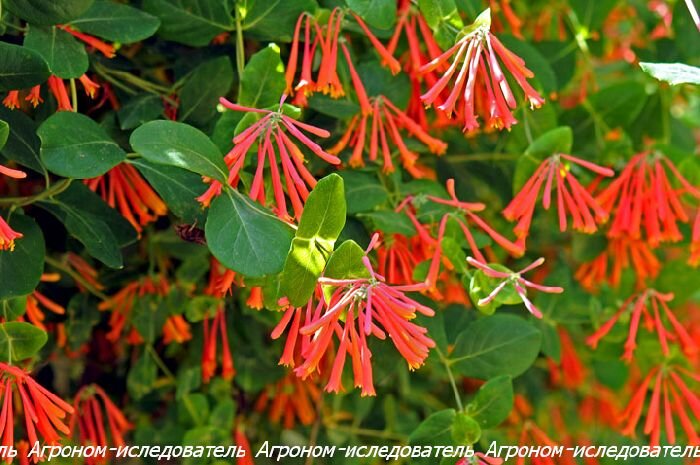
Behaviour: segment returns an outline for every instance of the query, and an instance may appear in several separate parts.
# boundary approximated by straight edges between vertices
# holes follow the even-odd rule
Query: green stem
[[[78,112],[78,103],[77,90],[75,80],[74,78],[71,78],[70,81],[71,96],[72,102],[73,112]]]
[[[176,378],[172,372],[167,366],[155,349],[151,344],[146,344],[146,350],[152,358],[158,367],[173,385],[176,385]],[[201,419],[197,414],[196,408],[194,407],[188,394],[184,394],[182,397],[183,403],[188,412],[197,426],[201,426]]]
[[[241,18],[240,9],[238,5],[236,5],[235,10],[236,41],[236,59],[237,71],[239,82],[239,88],[238,93],[240,96],[241,88],[241,77],[245,67],[245,50],[244,43],[243,30]]]
[[[79,274],[65,264],[47,255],[45,258],[45,262],[52,267],[57,269],[70,276],[75,281],[92,294],[102,300],[109,300],[108,296],[96,288]]]
[[[457,387],[455,378],[452,372],[449,360],[447,359],[439,348],[436,348],[438,354],[441,361],[445,367],[447,374],[449,380],[454,394],[457,406],[459,411],[462,412],[464,409],[459,391]]]
[[[32,196],[16,197],[6,197],[0,199],[0,206],[8,206],[21,207],[29,205],[39,201],[45,200],[66,190],[72,181],[72,179],[64,179],[57,182],[48,188],[41,192]]]

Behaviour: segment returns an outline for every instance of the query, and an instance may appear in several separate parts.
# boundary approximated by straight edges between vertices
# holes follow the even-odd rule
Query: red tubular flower
[[[479,261],[486,262],[487,260],[480,251],[469,225],[475,225],[488,235],[495,242],[510,254],[518,257],[523,255],[524,251],[522,244],[513,243],[507,239],[491,227],[480,217],[476,213],[485,209],[485,205],[481,203],[473,203],[461,201],[457,198],[453,179],[448,179],[446,183],[447,192],[451,198],[447,199],[427,194],[424,199],[441,205],[445,205],[455,208],[457,212],[444,214],[437,227],[436,239],[432,239],[407,207],[416,199],[409,197],[404,200],[398,210],[406,212],[421,236],[430,244],[435,244],[431,264],[425,283],[429,291],[435,289],[440,271],[440,265],[443,261],[442,254],[442,242],[446,232],[448,219],[455,221],[460,228],[472,253]]]
[[[93,384],[83,387],[77,392],[73,404],[73,408],[76,413],[71,419],[70,428],[72,432],[78,431],[80,444],[101,447],[121,447],[125,445],[124,436],[133,426],[100,386]],[[88,465],[107,463],[107,457],[90,457],[85,460]],[[105,425],[105,419],[109,430],[109,438]]]
[[[696,215],[693,227],[690,248],[690,254],[688,262],[691,266],[696,266],[700,265],[700,211],[699,209]]]
[[[29,93],[25,98],[26,101],[30,101],[32,105],[36,108],[39,104],[43,102],[43,100],[40,95],[41,85],[37,85],[33,87],[32,88]]]
[[[208,285],[204,292],[207,295],[218,297],[224,297],[231,294],[236,278],[236,273],[233,271],[226,268],[222,265],[212,256],[210,264],[209,279]]]
[[[594,348],[606,336],[619,320],[623,313],[630,313],[630,324],[628,337],[625,344],[625,351],[621,359],[628,361],[632,360],[637,345],[636,338],[641,321],[643,316],[645,328],[650,332],[656,331],[664,355],[669,355],[669,342],[678,342],[688,357],[698,352],[698,346],[666,304],[675,298],[673,293],[663,294],[651,288],[641,293],[636,294],[627,299],[616,313],[593,334],[586,339],[587,344]],[[668,321],[671,326],[670,330],[666,327],[664,320]]]
[[[625,269],[632,269],[636,274],[636,288],[642,290],[646,285],[648,280],[655,279],[661,269],[661,264],[650,246],[644,241],[637,239],[631,239],[627,237],[612,238],[608,242],[607,249],[590,262],[583,263],[576,271],[575,277],[584,288],[590,292],[595,292],[602,282],[607,281],[611,286],[616,287],[620,284],[622,273]]]
[[[418,154],[408,149],[401,135],[401,130],[404,130],[427,146],[432,153],[439,155],[446,151],[447,144],[429,135],[422,127],[394,105],[389,99],[383,96],[369,98],[368,103],[370,107],[366,113],[353,117],[346,132],[336,145],[329,149],[329,153],[338,154],[349,145],[354,148],[348,164],[353,167],[364,166],[363,152],[367,152],[371,161],[376,162],[381,149],[381,161],[385,174],[395,170],[392,156],[393,151],[390,142],[398,151],[402,166],[415,177],[423,177],[423,170],[417,162]],[[366,142],[369,134],[369,148]],[[367,124],[371,124],[369,132]]]
[[[48,79],[48,85],[50,90],[56,99],[58,107],[56,111],[72,111],[72,105],[66,89],[63,80],[51,74]]]
[[[608,233],[609,237],[627,236],[640,240],[643,231],[649,244],[655,246],[662,242],[682,240],[682,236],[678,227],[678,222],[689,223],[689,218],[683,207],[683,194],[689,194],[700,200],[700,191],[689,183],[680,173],[670,160],[661,154],[644,152],[633,156],[618,177],[603,191],[596,197],[604,209],[614,216]],[[674,189],[667,175],[667,169],[676,179],[682,188]]]
[[[15,240],[24,237],[20,232],[14,231],[4,219],[0,215],[0,250],[9,251],[13,251],[15,246]]]
[[[320,302],[313,313],[311,321],[305,323],[298,333],[311,337],[306,347],[302,347],[301,354],[304,362],[294,370],[296,375],[303,379],[320,370],[319,364],[325,354],[336,347],[332,340],[336,335],[339,342],[326,391],[337,392],[343,389],[341,378],[347,355],[351,357],[355,387],[362,387],[362,396],[375,395],[372,373],[371,355],[366,338],[371,335],[383,340],[388,334],[396,348],[406,361],[411,370],[419,368],[427,358],[430,348],[434,347],[434,342],[426,336],[427,330],[411,322],[418,313],[428,316],[435,314],[432,310],[406,296],[405,292],[425,290],[425,285],[419,284],[400,286],[389,286],[383,277],[375,272],[367,256],[362,260],[370,277],[339,280],[321,277],[318,284],[332,289],[331,298],[326,302]],[[373,249],[379,239],[375,233],[368,250]],[[310,302],[308,309],[313,308]]]
[[[283,429],[293,429],[298,421],[303,426],[310,426],[317,419],[316,407],[321,397],[321,392],[315,379],[303,381],[293,374],[290,373],[279,381],[266,387],[256,402],[255,410],[259,412],[267,411],[270,422],[274,424],[282,423]]]
[[[83,181],[93,191],[99,193],[104,200],[113,208],[118,209],[140,235],[144,226],[154,221],[160,216],[167,214],[167,206],[133,166],[127,163],[121,163],[110,170],[104,175]]]
[[[114,342],[119,341],[125,330],[130,324],[131,315],[136,300],[146,296],[153,295],[162,297],[167,295],[170,291],[170,287],[165,276],[159,275],[153,277],[149,276],[133,282],[129,283],[111,297],[98,304],[98,310],[103,311],[110,311],[109,323],[110,329],[106,336],[107,340]],[[127,341],[132,344],[139,344],[143,342],[141,335],[137,332],[135,328],[131,328],[131,332],[127,337]],[[165,326],[176,324],[171,318],[166,321]],[[176,340],[176,337],[171,333],[169,336],[169,342]],[[178,338],[182,336],[184,330],[180,325]],[[169,330],[176,329],[171,327]]]
[[[95,98],[97,90],[100,88],[100,85],[91,80],[86,74],[82,74],[79,79],[85,91],[86,95],[93,99]]]
[[[58,27],[69,33],[89,46],[99,51],[108,58],[113,58],[116,54],[114,46],[92,36],[78,31],[71,26],[67,25],[59,25]]]
[[[419,263],[430,258],[433,255],[428,251],[427,244],[422,241],[420,236],[416,235],[412,239],[400,234],[392,234],[382,241],[377,250],[378,273],[386,278],[386,282],[390,284],[410,284],[414,282],[413,277],[413,272]]]
[[[484,118],[487,129],[508,129],[517,121],[510,111],[516,108],[517,103],[499,63],[499,59],[525,93],[532,108],[541,106],[545,100],[528,84],[527,79],[534,76],[522,59],[506,48],[490,31],[490,8],[479,15],[474,24],[468,28],[450,49],[421,68],[421,72],[430,72],[445,64],[454,56],[452,63],[437,83],[421,97],[427,106],[437,104],[437,109],[450,117],[455,112],[457,103],[462,101],[462,116],[464,120],[464,131],[472,131],[479,127],[478,116]],[[453,87],[446,100],[441,98],[442,93],[451,81],[461,63],[461,67],[454,80]]]
[[[239,425],[237,425],[234,431],[234,435],[235,445],[240,449],[244,450],[244,455],[239,457],[237,453],[236,465],[254,465],[253,456],[252,450],[250,444],[243,428]]]
[[[27,296],[26,309],[26,317],[33,325],[47,332],[47,327],[43,324],[45,316],[38,304],[55,314],[61,315],[65,314],[65,308],[44,295],[37,290],[34,290],[33,293]]]
[[[30,376],[28,372],[15,366],[0,363],[0,388],[2,399],[2,409],[0,413],[0,434],[2,445],[8,448],[14,446],[14,438],[13,387],[19,394],[25,419],[24,425],[29,443],[34,444],[38,441],[37,430],[47,445],[55,445],[61,440],[59,433],[70,435],[70,430],[64,422],[67,414],[73,414],[73,407],[40,385]],[[34,463],[39,462],[39,456],[34,456]],[[5,461],[10,464],[12,459],[8,456]]]
[[[0,251],[5,250],[14,251],[15,240],[24,236],[22,234],[12,229],[2,216],[0,216]],[[0,175],[3,175],[17,179],[21,179],[27,176],[23,171],[12,169],[2,165],[0,165]]]
[[[294,96],[293,103],[300,106],[306,106],[306,97],[316,92],[322,92],[334,98],[342,97],[346,93],[337,73],[339,38],[345,13],[339,8],[334,8],[329,16],[328,23],[324,26],[319,24],[313,16],[305,12],[300,15],[296,24],[285,75],[287,85],[286,94]],[[381,57],[382,63],[389,67],[395,75],[400,69],[400,64],[384,47],[369,30],[360,17],[351,13]],[[304,31],[301,70],[299,80],[294,84],[298,66],[300,47],[300,39],[302,26]],[[314,58],[317,51],[321,54],[316,81],[313,77]],[[348,61],[349,66],[353,65]]]
[[[295,367],[297,362],[296,360],[299,353],[307,353],[311,338],[309,334],[300,334],[300,326],[309,324],[312,320],[314,314],[318,314],[322,311],[323,305],[323,301],[319,301],[315,311],[313,311],[313,299],[310,299],[306,307],[295,307],[288,305],[283,309],[284,313],[283,317],[273,330],[271,334],[272,339],[278,339],[286,331],[288,331],[283,353],[279,361],[279,365],[283,365],[289,367]],[[305,318],[302,324],[302,317]]]
[[[232,103],[221,97],[221,104],[232,110],[257,113],[264,116],[233,139],[234,147],[225,157],[225,161],[230,171],[228,181],[231,186],[236,187],[240,180],[240,173],[244,166],[249,149],[257,142],[257,165],[254,177],[248,193],[250,197],[264,205],[267,203],[265,192],[264,174],[266,159],[269,166],[270,175],[274,197],[274,212],[282,219],[290,220],[285,194],[289,196],[293,209],[295,218],[300,218],[304,202],[317,181],[304,165],[304,156],[301,150],[294,142],[290,136],[300,142],[318,157],[334,166],[341,162],[338,158],[326,152],[301,131],[306,131],[319,137],[329,137],[328,131],[298,121],[284,114],[281,105],[278,111],[263,110],[245,107]],[[210,187],[198,200],[205,205],[209,204],[212,198],[220,193],[221,185],[216,181],[212,181]],[[278,165],[278,156],[282,166],[282,175]]]
[[[542,318],[542,314],[527,297],[527,288],[533,288],[540,291],[550,293],[561,293],[564,289],[560,287],[546,286],[534,283],[521,277],[522,274],[542,265],[544,262],[544,258],[540,258],[521,270],[514,272],[507,272],[496,270],[485,263],[471,257],[467,257],[467,262],[485,273],[488,277],[502,280],[487,297],[481,299],[476,303],[481,306],[489,304],[508,284],[512,285],[529,312],[534,316],[538,318]]]
[[[643,427],[643,433],[650,436],[650,446],[659,446],[661,434],[663,428],[668,443],[675,444],[677,439],[675,415],[688,439],[687,443],[695,445],[700,444],[700,439],[691,419],[692,415],[700,422],[700,397],[690,390],[683,377],[689,378],[696,383],[700,382],[699,376],[678,365],[661,365],[652,369],[635,389],[627,407],[620,416],[620,421],[624,426],[622,434],[634,437],[646,405],[647,393],[651,389],[651,395],[646,413],[646,417]]]
[[[180,344],[184,343],[192,338],[189,324],[182,315],[174,315],[168,317],[163,327],[163,341],[166,345],[174,342]]]
[[[494,0],[490,0],[490,7],[493,12],[498,13],[502,13],[504,18],[508,25],[513,36],[523,40],[522,30],[523,22],[517,15],[513,9],[510,0],[502,0],[498,1]],[[493,18],[493,26],[500,31],[505,31],[505,28],[497,17]]]
[[[567,230],[567,213],[572,216],[574,229],[587,233],[597,232],[597,225],[605,222],[608,217],[607,212],[600,206],[587,189],[583,187],[570,171],[570,166],[563,161],[567,161],[585,168],[601,176],[614,176],[614,171],[570,155],[562,154],[556,154],[545,159],[525,184],[520,191],[503,211],[503,215],[510,221],[519,221],[513,230],[518,238],[527,238],[537,201],[544,186],[544,191],[542,195],[542,205],[546,210],[550,209],[554,177],[556,177],[556,191],[559,226],[561,232]]]
[[[202,381],[207,384],[215,374],[217,366],[217,343],[218,333],[221,337],[221,360],[222,368],[221,375],[224,380],[230,381],[235,374],[235,370],[229,344],[227,327],[225,313],[223,304],[220,304],[211,323],[208,315],[203,321],[204,344],[202,350]]]
[[[18,90],[11,90],[3,100],[3,104],[10,109],[16,109],[20,107],[19,92]]]
[[[66,255],[66,260],[68,264],[84,281],[95,289],[100,290],[104,290],[104,285],[98,280],[99,274],[95,269],[80,256],[72,252],[68,252]],[[80,282],[76,280],[76,284],[81,291],[85,290]]]
[[[560,327],[558,330],[561,348],[561,353],[559,365],[550,359],[550,378],[553,385],[560,385],[573,390],[582,384],[586,377],[586,368],[580,360],[568,331]]]

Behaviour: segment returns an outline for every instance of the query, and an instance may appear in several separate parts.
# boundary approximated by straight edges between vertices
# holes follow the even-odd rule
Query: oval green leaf
[[[225,266],[244,275],[254,277],[277,273],[281,271],[290,248],[293,235],[292,228],[267,212],[237,191],[225,188],[221,195],[212,202],[206,222],[205,231],[208,247],[216,258]]]
[[[126,153],[115,143],[101,126],[89,117],[78,113],[70,112],[57,112],[42,123],[37,132],[41,140],[41,156],[47,168],[54,173],[65,177],[81,179],[92,178],[103,174],[126,158]]]
[[[172,121],[151,121],[141,126],[132,133],[130,140],[132,148],[150,162],[179,167],[220,181],[225,184],[227,177],[227,169],[221,153],[214,143],[202,132],[195,128],[186,124]]]

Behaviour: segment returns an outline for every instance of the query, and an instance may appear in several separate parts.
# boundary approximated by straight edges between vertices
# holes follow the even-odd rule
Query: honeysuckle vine
[[[697,445],[700,425],[700,277],[700,178],[696,41],[700,23],[692,1],[527,2],[512,0],[287,0],[270,9],[263,0],[190,2],[87,0],[37,3],[2,1],[0,59],[0,163],[0,451],[17,452],[19,464],[43,460],[30,452],[36,444],[105,447],[112,452],[80,461],[97,465],[115,460],[113,449],[148,443],[157,447],[221,444],[246,451],[237,464],[253,465],[256,446],[266,441],[344,447],[396,444],[472,447],[474,456],[454,459],[459,465],[503,463],[486,451],[492,439],[521,447],[605,445],[624,434],[633,446]],[[518,457],[515,463],[555,463],[550,458]],[[561,463],[576,462],[567,451]],[[200,457],[205,465],[221,457]]]

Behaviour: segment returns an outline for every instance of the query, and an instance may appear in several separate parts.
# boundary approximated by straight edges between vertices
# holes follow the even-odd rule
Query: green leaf
[[[351,240],[346,240],[332,253],[326,265],[323,275],[326,277],[336,279],[345,279],[370,278],[369,272],[361,260],[365,254],[364,250],[355,242]],[[323,286],[323,292],[329,302],[334,288],[330,286]]]
[[[324,273],[325,277],[336,279],[345,279],[366,278],[370,277],[369,272],[361,260],[365,254],[364,250],[355,242],[351,240],[346,240],[332,253],[327,263]]]
[[[85,246],[87,252],[92,256],[111,268],[120,268],[124,265],[118,241],[105,221],[98,216],[82,209],[79,204],[73,204],[57,201],[53,202],[41,202],[40,205],[61,220],[69,234],[74,237]]]
[[[185,316],[187,320],[193,323],[201,321],[208,317],[213,317],[216,310],[219,307],[221,300],[215,297],[209,296],[196,296],[186,302]]]
[[[48,25],[60,24],[68,22],[81,14],[87,10],[93,2],[93,0],[61,0],[57,1],[35,0],[3,0],[3,6],[19,17],[33,24]]]
[[[130,141],[132,148],[150,162],[179,167],[226,183],[228,171],[219,150],[204,133],[193,127],[186,124],[170,121],[152,121],[141,126],[132,133]]]
[[[104,0],[96,0],[88,10],[72,21],[69,24],[82,32],[97,36],[107,40],[126,44],[140,41],[154,35],[160,25],[160,20],[156,17],[138,9],[125,4]]]
[[[101,315],[94,302],[91,302],[88,294],[79,293],[74,295],[69,302],[66,309],[68,319],[65,324],[67,339],[70,349],[76,351],[84,344],[90,341],[93,329],[100,321]]]
[[[225,189],[212,203],[208,214],[205,230],[208,247],[216,258],[225,266],[244,275],[254,277],[278,273],[282,269],[292,241],[293,231],[288,225],[261,208],[239,192],[232,189]]]
[[[626,127],[632,123],[639,114],[647,99],[647,95],[643,84],[632,81],[626,81],[624,82],[618,82],[602,89],[598,92],[590,97],[590,103],[598,114],[598,116],[603,118],[608,125],[614,128],[620,126]]]
[[[127,389],[130,394],[136,401],[152,391],[157,377],[157,366],[146,350],[132,367],[131,367],[127,376]]]
[[[10,127],[8,123],[6,121],[0,120],[0,150],[4,147],[8,140],[10,132]]]
[[[515,377],[523,373],[533,363],[539,352],[541,343],[541,333],[531,325],[521,318],[510,315],[495,315],[479,319],[469,325],[459,336],[456,341],[454,350],[450,355],[449,362],[457,372],[465,376],[486,379],[502,375],[508,375]]]
[[[229,91],[233,82],[233,70],[229,57],[223,56],[206,62],[196,67],[185,82],[180,93],[180,104],[178,114],[180,120],[187,121],[199,126],[205,126],[216,114],[216,109],[219,98]]]
[[[514,398],[511,378],[506,375],[493,378],[482,385],[474,398],[466,407],[466,412],[476,421],[482,429],[492,428],[497,426],[507,418],[513,406],[513,402]]]
[[[321,274],[328,258],[332,252],[335,243],[345,224],[346,216],[343,182],[342,178],[336,174],[331,174],[318,182],[307,199],[301,219],[280,279],[280,295],[288,297],[291,304],[295,306],[304,305],[312,295],[318,278]]]
[[[544,95],[551,92],[557,91],[559,88],[556,75],[549,62],[538,50],[527,42],[508,35],[499,35],[499,39],[507,49],[519,56],[525,61],[527,67],[534,73],[535,79],[541,86]],[[536,83],[533,87],[540,88]]]
[[[54,26],[43,27],[39,26],[30,26],[29,31],[25,37],[24,46],[38,53],[46,62],[52,74],[64,79],[78,78],[86,72],[89,66],[87,53],[84,46],[80,43],[70,34]]]
[[[526,150],[523,155],[518,158],[513,179],[513,192],[517,193],[534,173],[544,159],[558,153],[570,154],[573,143],[573,133],[570,127],[566,126],[561,126],[546,132],[531,143]]]
[[[103,174],[126,158],[126,153],[114,142],[100,125],[90,118],[82,114],[68,111],[56,113],[44,121],[37,131],[41,141],[41,156],[47,168],[54,173],[66,177],[82,179],[97,177]]]
[[[281,41],[291,41],[297,19],[302,12],[314,14],[317,8],[316,0],[242,0],[238,2],[242,18],[242,26],[246,34],[260,40]]]
[[[478,441],[481,436],[481,429],[479,423],[470,416],[462,412],[457,412],[452,425],[452,429],[451,433],[453,442],[459,445],[471,445]]]
[[[254,54],[246,65],[241,76],[241,90],[237,100],[240,105],[256,108],[265,108],[279,103],[280,98],[286,87],[284,68],[280,56],[280,49],[274,43]]]
[[[15,320],[20,317],[26,313],[27,297],[29,296],[21,296],[8,299],[0,300],[0,313],[7,321],[11,321]]]
[[[0,293],[0,300],[29,294],[35,289],[39,282],[44,269],[45,246],[42,231],[30,217],[15,213],[11,217],[8,223],[13,230],[23,234],[23,237],[15,240],[15,247],[13,251],[5,250],[0,250]]]
[[[548,131],[532,142],[525,152],[526,155],[542,159],[557,153],[563,153],[567,154],[571,152],[573,141],[573,133],[570,127],[562,126]]]
[[[48,65],[39,53],[29,48],[11,44],[4,42],[0,42],[0,76],[0,91],[28,88],[46,81],[50,74]]]
[[[133,243],[137,240],[137,233],[130,223],[119,213],[104,202],[100,196],[93,192],[86,186],[82,183],[77,182],[73,182],[69,187],[58,195],[54,196],[54,200],[62,204],[74,206],[79,206],[81,211],[97,218],[108,226],[111,232],[115,237],[120,248]]]
[[[207,46],[215,36],[223,32],[233,30],[235,26],[231,13],[234,1],[228,0],[143,0],[143,10],[159,18],[161,23],[158,33],[163,39],[169,40],[192,46],[198,47]]]
[[[131,322],[138,332],[148,344],[154,343],[161,333],[166,320],[169,315],[167,306],[161,301],[153,296],[148,296],[137,300],[133,310]]]
[[[318,279],[324,268],[329,252],[323,252],[318,250],[311,241],[297,237],[292,240],[291,249],[286,259],[280,279],[279,296],[287,297],[291,305],[299,307],[305,305],[313,294]]]
[[[688,83],[697,85],[700,84],[700,68],[680,63],[656,63],[640,62],[639,64],[642,70],[659,80],[665,81],[673,85]]]
[[[371,226],[370,230],[374,231],[379,230],[386,234],[400,234],[410,238],[415,235],[416,231],[414,226],[410,219],[404,214],[389,210],[379,210],[356,215],[361,219],[369,222]]]
[[[196,198],[203,194],[206,189],[206,184],[202,183],[200,177],[196,174],[183,169],[171,166],[154,164],[146,160],[131,160],[131,164],[136,167],[160,196],[174,215],[189,223],[194,223],[204,218],[204,212]]]
[[[39,173],[46,173],[41,161],[39,153],[41,143],[36,133],[37,124],[23,112],[11,110],[3,106],[0,106],[0,118],[9,124],[9,134],[6,143],[0,152],[3,156]]]
[[[0,324],[0,358],[3,362],[20,361],[30,358],[37,354],[47,341],[48,338],[46,332],[30,323],[22,322],[7,322]]]
[[[435,29],[446,19],[459,14],[454,0],[418,0],[418,4],[420,11],[429,27]]]
[[[387,97],[396,107],[405,108],[409,102],[411,85],[406,74],[403,73],[393,76],[389,70],[381,65],[378,61],[368,61],[360,63],[357,67],[357,72],[365,86],[368,97],[380,95]]]
[[[617,0],[598,0],[592,2],[588,0],[571,0],[570,4],[581,25],[590,30],[596,30],[602,27],[603,23],[617,3]]]
[[[493,300],[485,305],[479,305],[478,301],[490,295],[503,280],[498,278],[493,278],[488,276],[481,270],[476,270],[471,276],[469,287],[469,294],[472,301],[476,308],[482,313],[488,315],[493,314],[497,308],[503,305],[513,305],[521,303],[522,300],[511,283],[505,285],[505,287],[497,294]],[[493,263],[488,265],[499,271],[511,273],[513,272],[502,265]]]
[[[452,444],[452,439],[451,434],[452,430],[452,426],[456,416],[456,411],[453,409],[446,409],[432,414],[423,421],[409,436],[409,444],[414,445],[448,445]]]
[[[163,104],[160,97],[150,94],[142,94],[131,99],[117,112],[121,130],[128,130],[133,129],[147,122],[160,118],[163,113]]]
[[[351,214],[370,211],[388,200],[388,193],[374,173],[365,172],[354,170],[340,171],[339,174],[343,179],[345,188],[345,198],[347,205],[347,213]]]
[[[393,0],[345,0],[349,7],[356,13],[369,25],[381,29],[390,29],[394,24],[396,20],[397,8],[397,2]]]
[[[335,173],[329,175],[318,181],[306,202],[296,235],[297,237],[314,241],[324,246],[329,252],[344,226],[346,218],[346,210],[343,179]]]

